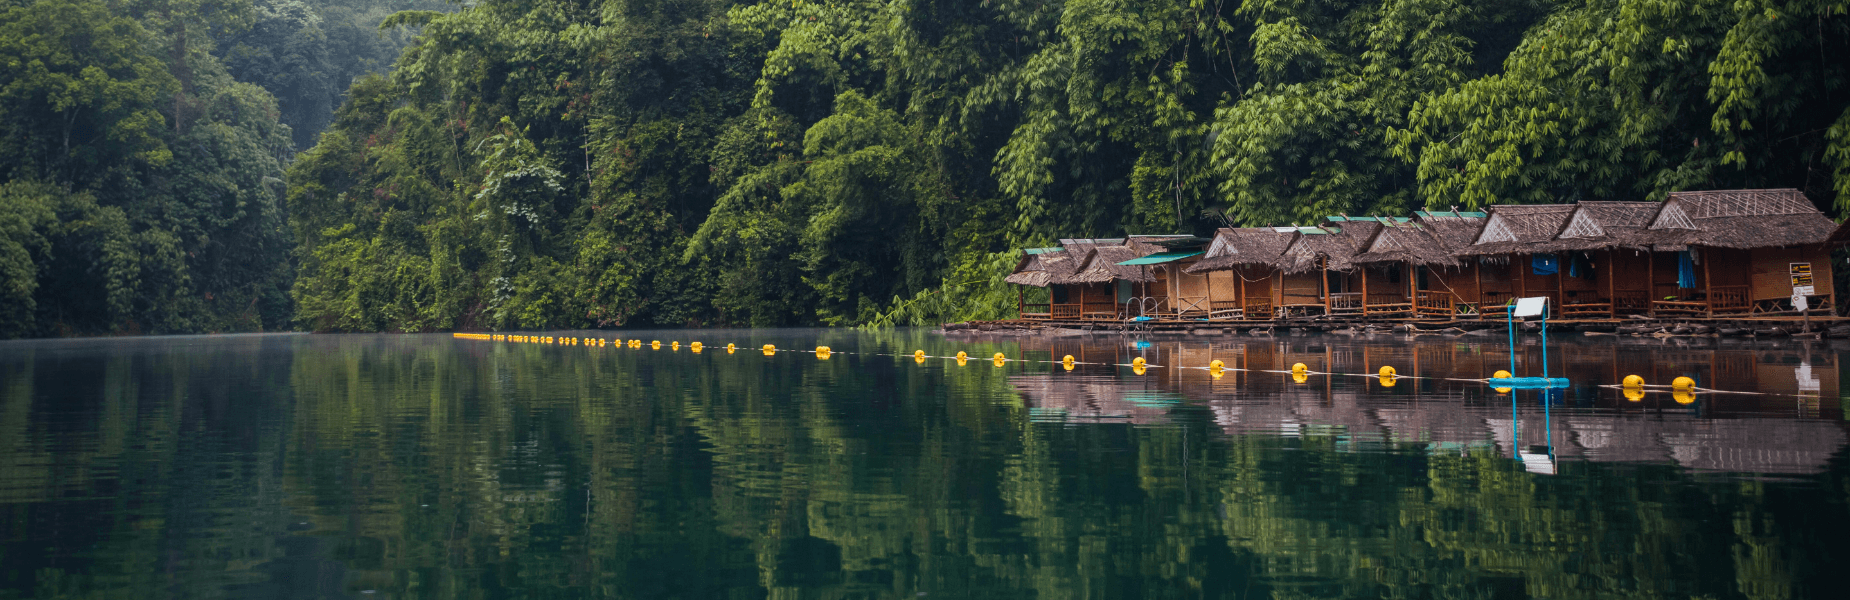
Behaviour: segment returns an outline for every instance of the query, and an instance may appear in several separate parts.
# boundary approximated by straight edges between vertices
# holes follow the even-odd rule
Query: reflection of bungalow
[[[1832,308],[1834,299],[1830,258],[1826,245],[1837,226],[1796,189],[1672,192],[1640,235],[1659,250],[1675,253],[1673,276],[1652,275],[1654,311],[1706,314],[1790,311],[1795,279],[1811,281],[1810,308]]]
[[[1300,274],[1287,281],[1273,265],[1298,234],[1297,227],[1269,227],[1264,228],[1224,228],[1219,230],[1205,253],[1196,263],[1184,269],[1187,273],[1205,277],[1210,291],[1211,318],[1223,318],[1265,320],[1274,317],[1274,307],[1281,304],[1284,289],[1310,287],[1315,290],[1320,288],[1319,274]]]
[[[1371,279],[1364,269],[1357,269],[1352,260],[1366,240],[1370,238],[1381,225],[1372,218],[1343,218],[1337,222],[1319,227],[1298,228],[1299,234],[1274,264],[1286,281],[1291,281],[1296,276],[1308,274],[1316,278],[1314,287],[1283,290],[1280,307],[1286,311],[1319,309],[1327,315],[1362,315],[1364,310],[1363,301]],[[1383,272],[1374,277],[1380,279],[1389,275]]]

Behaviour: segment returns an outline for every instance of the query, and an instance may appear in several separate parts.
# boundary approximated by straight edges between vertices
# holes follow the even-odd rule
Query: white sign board
[[[1800,293],[1795,290],[1795,292],[1791,298],[1791,302],[1794,310],[1804,311],[1808,309],[1808,300],[1805,294]]]
[[[1547,297],[1529,297],[1517,299],[1517,303],[1513,310],[1513,316],[1518,317],[1525,317],[1540,316],[1545,309]]]
[[[1811,295],[1815,295],[1815,286],[1809,285],[1803,286],[1794,286],[1793,291],[1794,295],[1803,295],[1807,296]]]

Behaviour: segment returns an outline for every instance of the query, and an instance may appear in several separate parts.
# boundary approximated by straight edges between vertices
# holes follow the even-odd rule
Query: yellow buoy
[[[1641,388],[1644,384],[1644,380],[1641,376],[1635,375],[1627,375],[1622,381],[1622,387],[1627,388]]]
[[[671,343],[671,351],[678,351],[680,347],[680,343],[677,341]]]
[[[965,351],[960,351],[956,353],[956,358],[961,361],[965,360],[969,357]]]
[[[1065,370],[1072,371],[1075,365],[1075,358],[1071,355],[1065,355],[1061,362]]]
[[[1210,374],[1215,376],[1218,378],[1223,372],[1225,368],[1225,363],[1218,359],[1210,361],[1208,368]]]
[[[731,343],[726,345],[726,350],[728,354],[733,354],[736,350],[736,345]]]
[[[771,344],[766,344],[761,347],[761,350],[764,356],[772,356],[775,354],[776,350],[775,346]]]
[[[1291,376],[1294,382],[1300,384],[1308,383],[1307,382],[1309,378],[1307,373],[1301,372],[1293,372]]]
[[[996,352],[992,357],[992,360],[999,361],[1007,361],[1005,354],[1000,352]]]
[[[1696,384],[1692,378],[1686,377],[1678,377],[1673,380],[1672,385],[1673,390],[1693,390]]]
[[[1142,364],[1135,364],[1132,368],[1133,372],[1137,375],[1145,375],[1148,369]]]
[[[967,356],[957,356],[956,361],[958,366],[966,366],[968,358]]]
[[[694,352],[699,352],[704,348],[702,342],[695,341],[690,344],[690,350]]]
[[[1396,382],[1396,372],[1394,368],[1390,366],[1382,366],[1378,372],[1378,382],[1384,387],[1393,387]]]
[[[1677,403],[1686,405],[1694,403],[1696,399],[1694,392],[1688,389],[1678,389],[1673,390],[1672,397]]]
[[[1504,379],[1511,378],[1512,374],[1508,371],[1504,370],[1498,370],[1492,374],[1492,378],[1497,379]]]
[[[1639,387],[1627,387],[1622,390],[1623,396],[1629,401],[1636,402],[1640,401],[1644,398],[1645,394],[1644,390]]]
[[[1000,368],[1005,366],[1007,359],[1001,353],[997,353],[995,357],[991,359],[994,365],[994,366]]]
[[[663,344],[657,340],[655,341],[651,341],[650,346],[651,350],[659,350]]]
[[[916,350],[913,354],[914,360],[921,363],[925,360],[926,356],[925,352],[922,350]]]
[[[1308,371],[1308,366],[1302,362],[1293,364],[1291,370],[1293,374],[1306,374]]]
[[[831,349],[826,346],[818,346],[815,351],[817,358],[823,360],[829,360],[831,353]]]
[[[1132,360],[1131,365],[1135,368],[1147,368],[1147,362],[1144,358],[1140,357],[1136,357]]]
[[[1224,372],[1220,371],[1210,371],[1210,376],[1215,380],[1219,380],[1224,376]]]

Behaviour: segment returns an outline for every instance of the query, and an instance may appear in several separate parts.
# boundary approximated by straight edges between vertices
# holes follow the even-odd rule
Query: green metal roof
[[[1416,211],[1415,214],[1422,217],[1449,217],[1472,218],[1487,218],[1488,214],[1484,212],[1454,211]]]
[[[1165,263],[1200,255],[1205,253],[1200,251],[1194,251],[1192,252],[1173,252],[1157,253],[1134,259],[1117,263],[1115,264],[1128,266],[1141,265],[1148,265]]]
[[[1048,248],[1029,248],[1023,249],[1024,254],[1034,255],[1051,252],[1061,251],[1065,248],[1057,247],[1050,247]]]

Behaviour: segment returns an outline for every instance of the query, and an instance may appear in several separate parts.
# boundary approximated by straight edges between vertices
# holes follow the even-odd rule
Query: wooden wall
[[[1789,270],[1791,262],[1810,262],[1813,270],[1814,287],[1818,295],[1830,295],[1834,289],[1829,252],[1820,248],[1777,248],[1757,249],[1746,252],[1751,258],[1751,292],[1753,300],[1764,300],[1789,298],[1791,294]],[[1712,269],[1720,267],[1722,263],[1711,265]]]
[[[1647,282],[1650,258],[1647,252],[1625,249],[1616,249],[1609,252],[1610,273],[1613,278],[1613,290],[1638,290],[1647,289]]]

